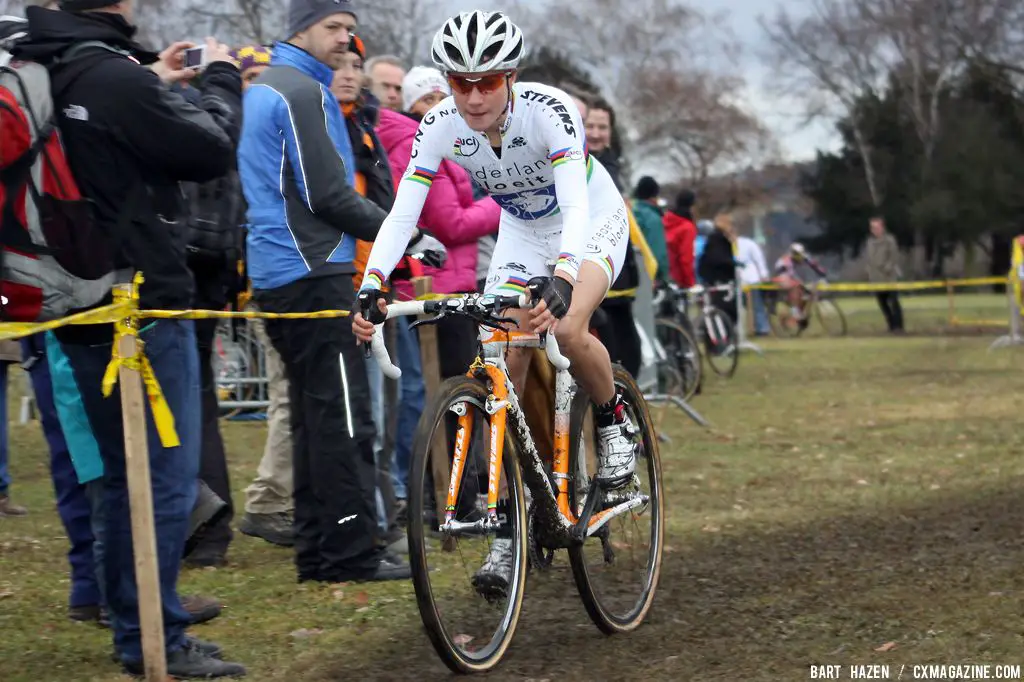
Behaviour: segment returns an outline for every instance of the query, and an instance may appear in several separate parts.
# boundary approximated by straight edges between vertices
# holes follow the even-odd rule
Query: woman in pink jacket
[[[423,267],[423,274],[433,277],[433,292],[448,294],[475,292],[477,283],[477,243],[480,238],[498,231],[501,207],[489,197],[474,201],[472,184],[467,171],[446,160],[438,169],[420,217],[419,227],[435,236],[447,249],[447,261],[442,269]],[[381,108],[376,133],[387,154],[396,188],[410,160],[413,141],[423,115],[450,94],[448,83],[438,70],[426,67],[414,67],[405,77],[402,84],[404,114]],[[475,357],[477,333],[475,322],[463,318],[449,317],[439,323],[438,338],[445,341],[437,348],[442,379],[464,374]],[[396,494],[400,496],[406,488],[409,462],[404,448],[396,448],[396,460],[392,468]],[[414,375],[422,376],[420,368],[402,365],[402,399],[415,399]],[[407,281],[393,280],[397,300],[407,300],[414,297],[412,286]]]

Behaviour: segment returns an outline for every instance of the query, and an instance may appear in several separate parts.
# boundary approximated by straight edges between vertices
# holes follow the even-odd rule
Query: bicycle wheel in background
[[[495,532],[453,535],[454,551],[440,551],[445,536],[433,537],[444,518],[438,519],[434,485],[431,475],[431,450],[442,448],[450,465],[454,452],[448,445],[459,439],[488,448],[489,438],[472,438],[470,433],[457,434],[460,415],[472,415],[473,425],[487,426],[491,418],[484,409],[489,389],[480,381],[467,377],[455,377],[444,382],[420,419],[414,439],[409,483],[408,534],[412,577],[421,617],[433,646],[446,665],[456,673],[486,672],[500,661],[511,641],[519,618],[525,586],[527,562],[527,520],[524,490],[515,446],[510,432],[506,432],[502,464],[502,477],[507,484],[507,509],[499,502],[499,516],[507,530],[504,538],[497,538]],[[479,520],[487,513],[486,482],[481,483],[476,466],[471,466],[481,454],[467,449],[454,520],[469,523]],[[490,572],[481,580],[481,568],[498,541],[506,543],[504,553],[511,554],[512,568],[506,588],[496,585]],[[448,479],[437,485],[442,490],[448,490]]]
[[[845,316],[835,300],[828,298],[821,298],[816,302],[815,309],[816,316],[827,334],[833,337],[841,337],[847,335],[847,324]]]
[[[730,317],[719,308],[712,308],[707,314],[704,320],[704,334],[705,356],[713,371],[722,377],[729,378],[734,375],[738,364],[739,354],[739,346],[735,326]]]
[[[665,353],[667,362],[675,371],[674,375],[663,377],[659,367],[659,392],[677,395],[688,402],[695,394],[700,385],[702,370],[702,364],[698,345],[690,332],[676,321],[666,318],[656,318],[655,323],[655,335]],[[672,386],[673,381],[679,384],[677,388]]]
[[[664,504],[659,450],[653,424],[645,401],[634,379],[621,366],[613,365],[615,387],[623,397],[631,423],[637,427],[635,435],[641,445],[633,480],[622,488],[605,493],[605,504],[599,504],[595,512],[641,494],[650,496],[646,503],[613,518],[580,545],[569,548],[569,556],[576,585],[588,614],[599,629],[607,634],[630,631],[639,626],[650,609],[659,579],[664,539]],[[570,422],[570,504],[578,516],[581,512],[596,465],[596,454],[588,451],[587,440],[583,432],[591,406],[591,400],[579,390],[573,401]]]

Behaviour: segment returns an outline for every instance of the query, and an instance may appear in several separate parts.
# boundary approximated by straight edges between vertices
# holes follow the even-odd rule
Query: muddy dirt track
[[[1020,494],[1012,488],[968,498],[936,498],[936,505],[904,509],[882,517],[867,515],[837,518],[793,528],[756,530],[742,534],[703,533],[689,540],[670,536],[656,603],[644,626],[632,634],[607,638],[592,625],[577,597],[567,566],[531,576],[516,639],[500,668],[481,680],[806,680],[812,663],[920,663],[949,654],[963,660],[978,649],[978,641],[943,641],[942,622],[964,626],[963,637],[1021,636],[1022,624],[1002,622],[1004,633],[971,632],[994,624],[984,622],[985,600],[1012,598],[1016,612],[1024,548]],[[331,655],[317,663],[317,680],[439,680],[450,676],[431,648],[419,622],[399,624],[390,642],[367,643],[374,656]],[[888,654],[873,650],[891,640],[897,644]]]

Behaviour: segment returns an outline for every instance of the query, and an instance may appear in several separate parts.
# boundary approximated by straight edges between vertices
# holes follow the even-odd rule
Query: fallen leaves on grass
[[[323,630],[318,628],[307,629],[307,628],[291,631],[290,636],[295,639],[306,639],[323,633]]]

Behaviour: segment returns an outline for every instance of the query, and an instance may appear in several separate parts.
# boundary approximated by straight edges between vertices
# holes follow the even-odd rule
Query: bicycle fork
[[[497,505],[499,497],[508,403],[508,390],[503,371],[491,365],[485,365],[483,369],[491,378],[492,389],[486,401],[485,410],[491,416],[489,438],[487,512],[483,519],[471,522],[460,522],[455,520],[458,499],[474,423],[474,416],[464,403],[452,409],[459,416],[455,439],[455,447],[445,509],[445,521],[439,531],[454,534],[479,533],[484,534],[499,529],[501,522],[497,513]]]

